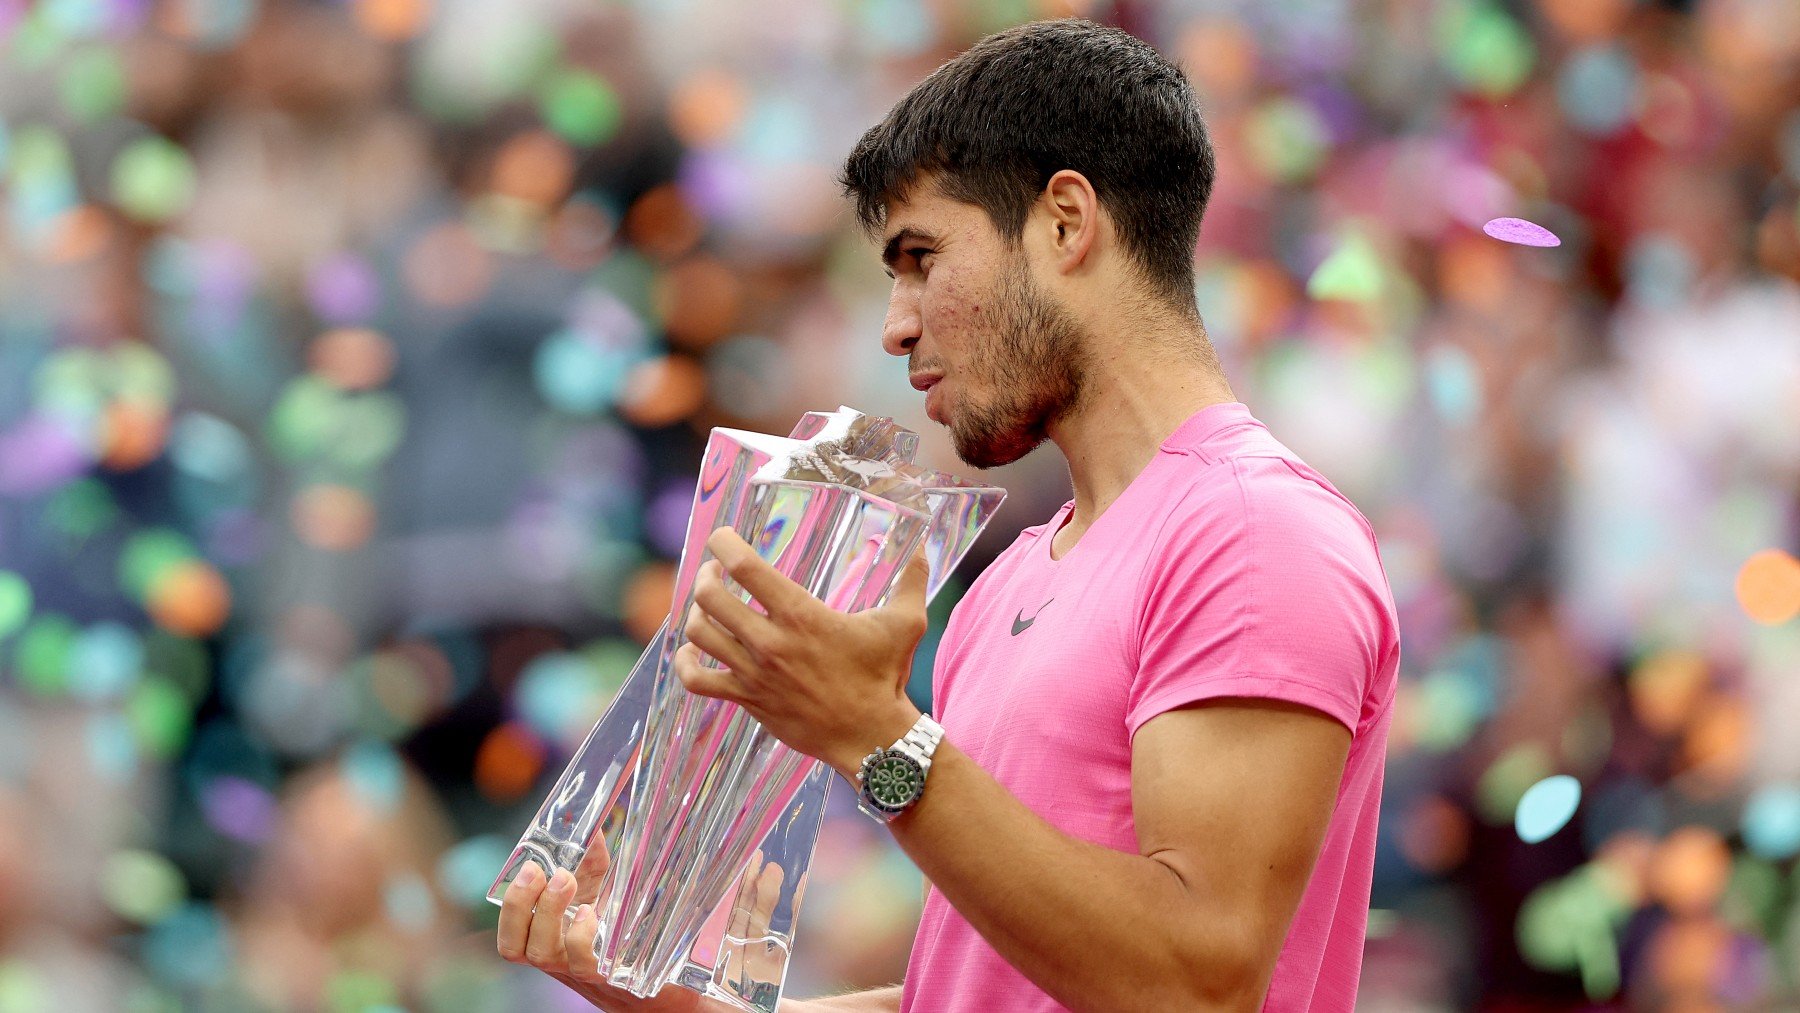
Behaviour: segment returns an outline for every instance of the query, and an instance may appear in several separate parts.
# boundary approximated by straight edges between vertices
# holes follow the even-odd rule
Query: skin
[[[1350,744],[1349,730],[1320,712],[1269,700],[1224,699],[1165,713],[1142,726],[1132,744],[1132,804],[1141,853],[1116,852],[1067,836],[1038,817],[946,738],[935,754],[926,793],[889,828],[929,881],[1007,960],[1056,1000],[1074,1010],[1256,1010],[1263,1001],[1281,946],[1323,841]],[[1015,243],[1007,244],[981,209],[946,198],[928,177],[889,206],[883,254],[894,282],[882,343],[913,371],[943,373],[931,405],[964,461],[985,468],[1016,460],[1048,438],[1068,459],[1076,508],[1051,545],[1059,559],[1144,468],[1165,438],[1198,409],[1235,398],[1216,365],[1197,314],[1155,296],[1118,240],[1094,189],[1081,174],[1063,170],[1046,183]],[[675,671],[690,691],[740,703],[783,741],[853,778],[864,754],[898,739],[919,716],[901,690],[926,623],[924,558],[914,559],[887,605],[852,615],[835,612],[770,567],[729,528],[713,532]],[[560,914],[575,894],[574,877],[544,898],[526,886],[503,907],[499,947],[580,986],[581,971],[555,959],[592,947],[592,917],[576,916],[565,936],[560,917],[532,916],[531,907]],[[783,1003],[783,1010],[898,1010],[900,992],[892,988],[829,1000]],[[605,1009],[695,1009],[694,1000],[664,994],[651,1005],[613,1004],[584,992]],[[763,608],[751,609],[724,582],[728,576]],[[724,670],[700,666],[703,654],[722,662]]]

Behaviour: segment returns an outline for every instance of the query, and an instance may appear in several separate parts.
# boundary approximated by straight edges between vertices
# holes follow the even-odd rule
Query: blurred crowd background
[[[1216,138],[1221,174],[1197,255],[1199,304],[1241,399],[1372,519],[1402,618],[1404,653],[1360,1006],[1366,1010],[1800,1009],[1800,3],[1789,0],[638,0],[0,0],[0,1010],[528,1010],[580,1005],[555,982],[495,957],[485,889],[546,789],[664,616],[704,434],[719,424],[786,433],[800,412],[848,404],[918,428],[929,467],[959,465],[878,337],[888,284],[833,182],[842,155],[912,83],[984,33],[1033,18],[1081,14],[1136,32],[1187,68]],[[839,787],[799,924],[792,994],[897,979],[918,909],[919,876]],[[997,521],[940,599],[912,689],[926,703],[935,630],[973,573],[1068,497],[1067,472],[1052,447],[991,475],[1012,492]],[[1561,236],[1558,248],[1507,246],[1480,231],[1497,216],[1524,216]]]

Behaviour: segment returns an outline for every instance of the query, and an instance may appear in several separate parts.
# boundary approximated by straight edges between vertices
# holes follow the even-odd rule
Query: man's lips
[[[935,421],[942,421],[937,415],[935,410],[941,398],[936,393],[936,386],[945,378],[941,372],[927,371],[909,374],[909,380],[914,388],[926,393],[925,406],[927,417]]]

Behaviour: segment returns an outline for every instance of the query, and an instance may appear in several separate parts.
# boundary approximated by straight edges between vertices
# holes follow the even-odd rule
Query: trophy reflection
[[[673,654],[686,640],[680,623],[666,621],[564,772],[487,894],[495,904],[526,861],[575,873],[590,845],[603,844],[612,857],[596,903],[601,930],[594,946],[600,970],[613,985],[645,997],[676,983],[743,1010],[773,1013],[785,978],[800,901],[833,772],[821,762],[784,747],[738,706],[686,692],[672,671]],[[919,437],[887,418],[844,409],[806,414],[788,437],[715,428],[706,448],[673,593],[671,617],[686,616],[710,532],[730,525],[773,566],[834,608],[851,613],[884,603],[905,565],[922,543],[929,563],[927,598],[934,596],[1005,498],[1004,490],[962,481],[912,464]]]

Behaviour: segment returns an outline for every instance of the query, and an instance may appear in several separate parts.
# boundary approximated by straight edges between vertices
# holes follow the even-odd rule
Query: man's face
[[[907,200],[890,204],[882,256],[894,281],[882,341],[889,354],[908,356],[913,385],[927,388],[928,416],[949,428],[956,453],[967,465],[985,469],[1016,461],[1047,439],[1049,424],[1074,410],[1080,400],[1088,345],[1079,322],[1034,281],[1027,244],[1009,248],[982,208],[943,197],[928,180],[915,187]]]

